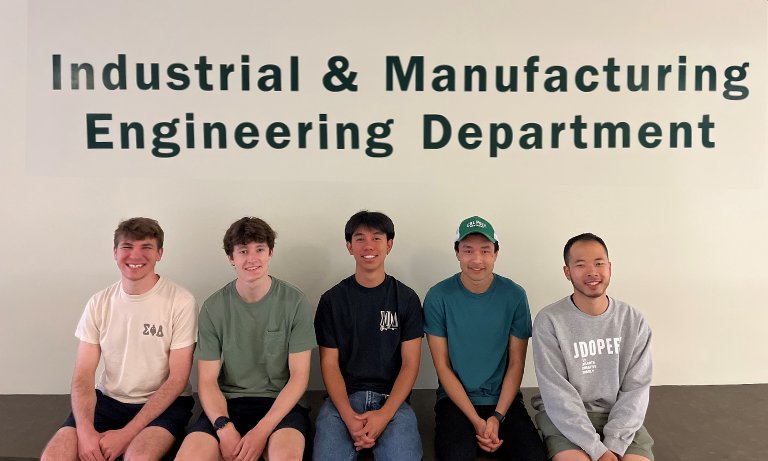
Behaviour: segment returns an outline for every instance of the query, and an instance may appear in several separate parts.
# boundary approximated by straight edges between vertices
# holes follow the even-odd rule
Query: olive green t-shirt
[[[199,336],[196,356],[201,360],[222,360],[218,380],[219,386],[225,398],[250,397],[265,397],[276,398],[289,380],[288,354],[310,350],[317,346],[309,303],[303,292],[282,280],[272,277],[272,284],[267,294],[258,302],[248,303],[243,300],[235,288],[234,280],[209,297],[202,306],[199,316]],[[299,403],[306,408],[307,402],[303,397]]]

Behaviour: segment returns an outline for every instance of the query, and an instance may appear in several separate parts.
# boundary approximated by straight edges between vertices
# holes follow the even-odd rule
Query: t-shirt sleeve
[[[221,360],[221,342],[205,303],[200,311],[198,319],[198,334],[197,357],[200,360],[205,360],[210,361]]]
[[[179,303],[174,312],[172,340],[170,348],[172,350],[179,349],[190,346],[197,341],[198,329],[198,310],[196,300],[191,294],[187,294]]]
[[[425,322],[424,327],[424,331],[428,334],[441,337],[447,337],[445,313],[445,308],[443,303],[439,296],[432,290],[430,290],[425,297],[424,306],[424,316]]]
[[[333,320],[332,306],[326,293],[320,299],[316,313],[314,323],[317,342],[319,346],[331,348],[338,348]]]
[[[311,311],[309,303],[306,297],[302,295],[300,300],[291,326],[291,330],[289,342],[289,353],[296,353],[310,350],[317,346],[314,329],[312,322]]]
[[[405,315],[402,316],[401,321],[401,342],[403,342],[422,337],[424,333],[424,329],[423,312],[420,300],[415,292],[412,292],[407,302]]]
[[[75,334],[81,341],[92,344],[100,344],[100,333],[97,325],[100,324],[100,311],[97,307],[93,296],[88,302],[79,322]]]
[[[520,339],[529,339],[532,335],[532,324],[530,311],[526,293],[522,289],[522,294],[515,308],[510,329],[510,334]]]

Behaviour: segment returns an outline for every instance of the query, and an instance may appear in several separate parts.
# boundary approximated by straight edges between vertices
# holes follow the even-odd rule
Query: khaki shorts
[[[547,450],[547,457],[550,459],[557,454],[567,450],[581,450],[581,448],[570,441],[558,430],[544,410],[535,415],[536,424],[542,434]],[[642,456],[652,461],[655,461],[652,452],[653,440],[644,426],[641,426],[627,450],[625,454],[630,454]],[[608,423],[608,413],[598,413],[588,412],[587,414],[596,431],[603,440],[603,428]]]

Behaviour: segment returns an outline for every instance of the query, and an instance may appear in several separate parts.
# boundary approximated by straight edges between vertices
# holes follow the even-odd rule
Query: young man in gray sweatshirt
[[[606,244],[596,235],[587,233],[571,238],[564,248],[564,274],[574,287],[573,294],[544,308],[536,317],[533,327],[533,353],[540,394],[533,397],[532,404],[539,412],[535,418],[547,447],[547,456],[557,461],[653,461],[652,448],[653,442],[643,424],[648,404],[652,367],[650,348],[651,330],[640,312],[627,304],[607,296],[606,291],[610,281],[611,269]]]

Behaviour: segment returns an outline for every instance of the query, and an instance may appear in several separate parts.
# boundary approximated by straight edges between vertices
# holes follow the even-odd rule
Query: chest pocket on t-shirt
[[[286,351],[285,336],[285,331],[267,331],[264,340],[264,346],[265,356],[268,358],[276,358],[282,355]]]

